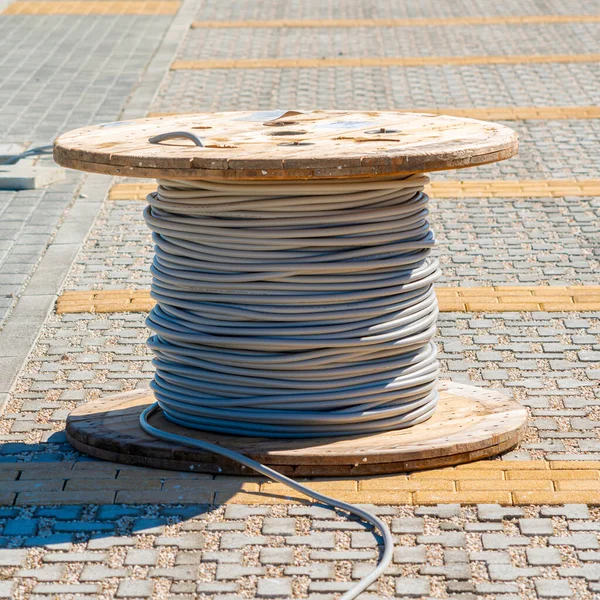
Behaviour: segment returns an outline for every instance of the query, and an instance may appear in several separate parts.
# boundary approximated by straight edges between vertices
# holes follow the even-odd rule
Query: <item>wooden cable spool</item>
[[[181,115],[107,124],[72,131],[55,140],[54,159],[64,167],[119,176],[247,182],[342,179],[367,181],[412,173],[470,167],[506,159],[517,153],[517,135],[513,130],[497,124],[450,116],[389,112],[312,111],[263,111]],[[495,391],[441,381],[441,399],[433,418],[405,430],[343,438],[312,438],[308,440],[279,440],[218,435],[176,426],[157,413],[151,423],[161,429],[221,444],[287,474],[332,476],[398,472],[451,465],[489,457],[514,447],[524,436],[527,412],[518,403]],[[139,391],[113,395],[76,408],[67,419],[67,438],[77,448],[93,456],[119,462],[162,468],[217,473],[248,473],[238,465],[202,451],[157,440],[144,433],[138,423],[139,413],[155,399],[150,391]],[[169,137],[174,132],[184,132],[185,137]]]

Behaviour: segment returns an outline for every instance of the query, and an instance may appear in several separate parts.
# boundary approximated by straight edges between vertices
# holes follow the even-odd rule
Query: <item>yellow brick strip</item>
[[[575,461],[553,462],[542,460],[529,461],[481,461],[455,467],[397,475],[306,481],[307,485],[316,490],[346,501],[359,504],[425,505],[441,503],[475,504],[480,503],[499,503],[507,505],[530,504],[556,504],[573,503],[600,504],[600,463],[596,461]],[[216,491],[214,500],[219,503],[276,504],[292,504],[309,500],[304,496],[276,483],[265,481],[260,484],[260,490],[255,492],[248,489],[237,491],[232,487],[225,492]],[[206,482],[206,489],[210,489],[210,482]]]
[[[402,474],[307,480],[308,487],[355,504],[427,505],[441,503],[498,503],[508,505],[536,505],[573,503],[600,505],[600,461],[510,461],[488,460],[447,468]],[[306,501],[307,497],[263,478],[215,476],[140,468],[107,462],[59,463],[51,467],[38,463],[0,463],[0,475],[3,486],[0,496],[0,505],[99,503],[138,503],[295,504]]]
[[[300,68],[363,67],[410,67],[433,66],[454,66],[510,64],[553,63],[571,63],[594,62],[600,61],[600,54],[558,54],[554,55],[509,55],[487,56],[476,55],[470,56],[424,56],[402,57],[345,57],[323,58],[233,59],[181,60],[173,62],[171,66],[172,70],[236,69]]]
[[[529,15],[525,16],[499,16],[436,18],[388,19],[337,19],[297,20],[285,19],[257,21],[197,21],[192,24],[192,28],[338,28],[375,27],[402,27],[455,26],[494,25],[555,24],[570,23],[593,23],[600,22],[600,16],[596,15]]]
[[[113,201],[122,200],[145,200],[147,195],[157,189],[157,185],[154,181],[150,183],[114,184],[109,191],[108,199]]]
[[[458,181],[454,180],[436,181],[431,182],[425,189],[431,198],[476,198],[499,197],[549,197],[572,196],[595,196],[600,195],[600,179],[590,179],[574,180],[515,180],[511,181],[485,180],[474,180]],[[156,182],[148,183],[114,184],[109,193],[109,200],[144,200],[149,193],[156,190]]]
[[[23,0],[12,3],[1,14],[6,15],[171,15],[177,13],[180,5],[179,0],[158,0],[109,1],[105,0],[94,1],[30,1]]]
[[[525,107],[505,107],[471,108],[412,109],[416,112],[451,115],[461,117],[488,120],[551,120],[574,119],[591,119],[600,118],[600,106],[553,106],[543,107],[527,106]]]
[[[533,180],[469,180],[461,181],[451,180],[431,182],[426,190],[431,198],[468,198],[509,197],[527,197],[531,198],[542,197],[580,196],[594,196],[600,194],[600,179],[564,179],[546,180],[537,179]]]
[[[575,311],[595,311],[600,310],[600,286],[567,286],[563,287],[555,286],[492,286],[488,287],[456,288],[439,286],[436,290],[441,312],[492,312],[525,311],[568,312]]]
[[[156,303],[151,298],[148,290],[105,290],[101,291],[66,291],[57,299],[56,312],[59,314],[92,312],[101,313],[149,312]]]
[[[535,287],[515,286],[499,286],[495,287],[475,287],[471,288],[441,287],[435,288],[441,312],[508,312],[519,311],[576,312],[600,310],[600,286],[539,286]],[[66,291],[58,298],[56,308],[57,314],[74,313],[103,313],[148,312],[154,305],[148,290],[104,290],[100,291]]]
[[[421,108],[407,109],[406,112],[448,115],[461,117],[495,121],[500,120],[508,121],[519,120],[554,120],[577,119],[593,119],[600,118],[600,106],[560,106],[538,107],[528,106],[524,107],[455,108]],[[148,112],[147,117],[163,117],[183,114],[175,112]]]

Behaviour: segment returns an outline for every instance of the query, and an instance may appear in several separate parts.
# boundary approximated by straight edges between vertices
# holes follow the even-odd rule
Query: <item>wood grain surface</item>
[[[506,159],[516,154],[518,148],[517,133],[508,127],[489,122],[444,115],[392,112],[311,111],[259,111],[191,114],[150,118],[86,127],[66,133],[55,140],[54,159],[62,166],[79,170],[133,177],[187,178],[225,180],[280,180],[373,177],[470,167]],[[175,131],[192,132],[202,139],[205,147],[198,147],[188,139],[175,139],[153,144],[148,141],[152,136]]]
[[[453,465],[489,457],[514,447],[523,438],[527,417],[526,410],[516,401],[494,391],[448,382],[440,382],[441,398],[438,408],[431,419],[412,428],[372,435],[343,438],[315,438],[307,440],[279,440],[214,434],[187,429],[171,423],[159,413],[151,417],[151,424],[161,429],[218,444],[244,454],[284,473],[307,476],[326,476],[401,472]],[[142,390],[113,395],[76,408],[67,419],[67,438],[76,448],[95,457],[118,462],[178,470],[215,473],[251,474],[239,465],[207,452],[190,447],[163,442],[144,433],[139,424],[139,415],[154,399],[150,391]]]

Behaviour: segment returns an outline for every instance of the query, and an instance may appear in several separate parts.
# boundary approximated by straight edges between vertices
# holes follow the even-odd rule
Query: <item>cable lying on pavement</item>
[[[144,215],[156,246],[151,294],[157,303],[146,322],[155,333],[148,342],[155,355],[156,374],[151,386],[158,401],[140,416],[142,429],[157,438],[211,451],[238,462],[315,499],[351,513],[372,524],[383,535],[384,549],[377,568],[341,597],[345,600],[353,599],[381,575],[392,558],[393,539],[385,523],[367,511],[316,492],[240,454],[217,445],[158,430],[147,419],[159,407],[167,419],[185,427],[224,434],[279,438],[363,435],[409,427],[428,419],[436,408],[438,366],[433,338],[438,310],[433,284],[439,275],[438,263],[430,254],[435,241],[429,227],[425,175],[411,175],[404,178],[378,181],[228,182],[159,180],[158,191],[150,194]]]

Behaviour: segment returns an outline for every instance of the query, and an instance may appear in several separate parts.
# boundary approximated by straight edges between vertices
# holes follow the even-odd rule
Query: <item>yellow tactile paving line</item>
[[[409,505],[497,503],[507,505],[530,505],[575,503],[600,504],[600,461],[508,461],[488,460],[447,468],[398,475],[306,480],[309,487],[355,504]],[[140,469],[102,461],[91,468],[86,463],[62,463],[51,469],[39,463],[1,463],[0,470],[3,485],[0,494],[0,505],[99,503],[142,503],[289,504],[303,502],[307,498],[277,483],[271,483],[259,478],[198,475],[191,479],[179,478],[175,472]],[[41,479],[48,483],[57,482],[50,490],[23,491],[23,481]],[[202,479],[202,488],[198,487],[198,479]]]
[[[534,197],[587,196],[600,195],[600,179],[563,180],[528,180],[501,181],[495,180],[437,181],[431,182],[425,189],[431,198],[476,198],[499,197]],[[111,187],[109,194],[109,200],[144,200],[149,193],[156,190],[156,183],[146,183],[116,184]]]
[[[555,107],[501,107],[479,108],[451,108],[433,109],[427,108],[415,109],[407,109],[407,112],[448,115],[485,120],[503,120],[507,121],[518,120],[552,120],[575,119],[591,119],[600,118],[600,106],[557,106]],[[149,112],[147,117],[160,117],[181,114],[174,112]]]
[[[145,1],[141,0],[125,1],[109,1],[105,0],[95,1],[28,1],[24,0],[15,2],[7,7],[1,14],[6,15],[172,15],[178,11],[180,4],[179,0],[169,0]]]
[[[477,287],[470,288],[440,287],[436,288],[440,311],[445,312],[502,312],[525,311],[567,312],[596,311],[600,310],[600,286],[539,286],[535,287],[515,286]],[[89,291],[66,291],[57,299],[56,312],[60,314],[93,312],[98,313],[147,312],[155,305],[148,290],[93,290]]]
[[[557,63],[569,63],[596,62],[600,61],[600,54],[557,54],[555,55],[513,55],[483,56],[479,55],[467,56],[424,56],[402,57],[351,57],[317,58],[261,59],[220,59],[198,60],[180,60],[173,62],[170,68],[174,70],[233,69],[303,68],[360,67],[391,67],[456,66],[506,64]]]
[[[310,482],[309,486],[322,492],[334,494],[336,498],[359,504],[405,504],[424,505],[442,503],[498,503],[511,505],[524,504],[552,504],[575,503],[600,504],[600,461],[480,461],[451,468],[437,469],[404,475],[377,476],[327,481]],[[221,499],[230,503],[280,503],[283,496],[296,501],[304,497],[278,484],[267,482],[260,485],[259,493],[239,492],[226,498],[225,494],[217,492],[214,498],[218,503]],[[280,494],[279,498],[268,499],[270,494]]]
[[[600,194],[600,179],[566,179],[546,180],[537,179],[533,180],[496,180],[434,181],[425,189],[431,198],[475,198],[498,197],[525,197],[536,198],[568,196],[592,196]]]
[[[420,112],[436,114],[444,114],[462,117],[487,120],[550,120],[573,119],[592,119],[600,117],[600,106],[574,106],[538,107],[532,106],[530,107],[501,107],[479,108],[469,108],[417,109],[412,109],[416,112]]]
[[[381,19],[331,19],[309,20],[293,20],[287,19],[256,21],[251,20],[243,21],[197,21],[192,24],[192,28],[345,28],[368,27],[403,27],[499,25],[548,24],[575,23],[584,22],[593,23],[600,22],[600,16],[596,15],[527,15],[520,16],[468,17],[442,18]]]
[[[305,480],[309,487],[343,500],[357,504],[419,505],[460,503],[465,504],[489,503],[511,505],[570,504],[600,504],[600,461],[548,461],[544,460],[510,461],[486,460],[448,468],[394,475]],[[137,504],[158,503],[271,504],[293,504],[306,501],[306,497],[281,485],[258,478],[199,475],[191,479],[182,479],[170,471],[150,471],[102,461],[101,469],[95,464],[93,469],[82,463],[64,463],[50,471],[40,463],[0,463],[2,482],[1,505],[24,504],[128,503]],[[23,481],[41,478],[45,481],[56,480],[54,491],[22,491]],[[198,488],[198,479],[202,479],[202,488]]]

